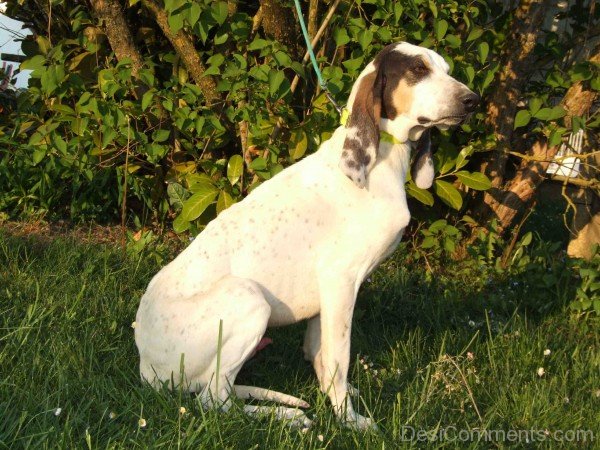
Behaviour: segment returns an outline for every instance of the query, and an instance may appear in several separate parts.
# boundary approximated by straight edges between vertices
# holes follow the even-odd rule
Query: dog
[[[312,363],[322,391],[328,396],[339,420],[360,430],[376,427],[373,420],[355,412],[350,397],[353,390],[347,381],[353,311],[361,282],[396,248],[410,219],[405,189],[409,169],[416,186],[429,189],[435,177],[428,131],[434,126],[443,129],[462,123],[474,110],[480,97],[449,75],[449,65],[436,52],[401,41],[385,47],[357,78],[347,103],[348,119],[317,151],[268,180],[215,218],[179,256],[154,276],[141,300],[136,318],[135,339],[140,356],[140,376],[154,387],[183,388],[198,395],[204,405],[229,410],[233,397],[272,400],[292,407],[243,406],[248,415],[271,413],[306,427],[311,421],[297,408],[309,405],[297,397],[257,387],[235,385],[236,375],[260,343],[267,327],[278,327],[306,320],[308,324],[303,347],[304,357]]]

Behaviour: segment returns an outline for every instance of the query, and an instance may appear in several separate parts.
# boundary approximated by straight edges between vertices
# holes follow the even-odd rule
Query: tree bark
[[[317,23],[318,18],[319,0],[309,0],[309,5],[307,25],[307,30],[309,35],[311,39],[314,38],[317,31],[318,21]]]
[[[292,9],[284,4],[283,0],[260,0],[260,4],[263,16],[262,23],[262,27],[266,35],[285,45],[292,54],[292,59],[297,59],[300,55],[299,47],[300,39],[297,20]]]
[[[538,140],[532,145],[530,153],[535,160],[531,161],[523,159],[516,174],[506,186],[495,210],[494,211],[497,217],[500,235],[511,227],[521,212],[528,210],[533,202],[537,188],[544,181],[546,169],[556,154],[558,147],[549,147],[546,141]]]
[[[481,165],[481,169],[490,179],[492,183],[492,188],[485,192],[480,206],[475,212],[475,216],[481,220],[499,206],[500,189],[504,181],[504,177],[513,135],[514,120],[519,100],[531,74],[535,68],[533,51],[540,32],[545,10],[554,3],[550,0],[522,0],[515,12],[512,24],[512,29],[502,56],[502,67],[497,76],[495,92],[488,103],[486,123],[491,127],[496,139],[497,146],[490,158]]]
[[[210,105],[221,99],[216,89],[216,83],[212,76],[204,76],[205,67],[191,39],[182,29],[174,34],[169,26],[167,12],[154,0],[142,0],[143,5],[151,12],[157,23],[165,36],[170,42],[181,59],[197,86],[201,89],[206,101]]]
[[[115,54],[117,60],[121,61],[128,57],[131,61],[132,73],[134,77],[138,77],[139,71],[143,66],[144,61],[135,44],[128,25],[125,20],[124,13],[118,0],[90,0],[91,5],[97,18],[102,21],[102,26],[107,36],[110,45]]]

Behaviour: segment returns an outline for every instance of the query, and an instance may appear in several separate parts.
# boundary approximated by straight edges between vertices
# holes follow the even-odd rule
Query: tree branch
[[[209,105],[214,103],[220,99],[219,95],[216,89],[216,83],[212,76],[204,76],[206,68],[197,52],[193,43],[189,36],[182,29],[174,34],[169,26],[167,12],[154,0],[142,0],[143,5],[151,12],[166,38],[168,39],[181,59],[186,68],[192,77],[196,85],[201,89],[206,100]]]
[[[118,1],[110,0],[90,0],[91,5],[96,16],[102,23],[102,27],[106,34],[110,45],[115,54],[117,60],[121,61],[126,58],[130,58],[133,77],[137,77],[140,70],[144,63],[143,59],[134,43],[133,37],[125,20],[124,14]]]

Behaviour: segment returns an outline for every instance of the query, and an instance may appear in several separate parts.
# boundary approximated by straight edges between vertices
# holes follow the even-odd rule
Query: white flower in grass
[[[62,412],[62,408],[58,407],[54,410],[54,415],[57,416],[59,416]]]
[[[147,424],[146,420],[144,418],[140,418],[138,421],[138,426],[141,428],[145,428]]]
[[[109,414],[109,419],[114,420],[116,417],[117,416],[115,412],[111,411]]]
[[[136,321],[133,321],[131,324],[131,328],[134,329],[136,328]]]
[[[543,377],[545,374],[545,369],[543,367],[539,367],[537,370],[537,374],[539,377]]]
[[[184,415],[185,415],[187,411],[185,407],[181,406],[179,409],[179,414],[183,416]]]
[[[474,354],[471,352],[467,352],[467,359],[469,360],[473,360],[474,358]]]
[[[549,349],[545,349],[543,353],[544,356],[549,356],[551,354],[551,350]]]
[[[321,442],[325,441],[324,440],[324,438],[322,434],[319,434],[317,437],[317,439]]]

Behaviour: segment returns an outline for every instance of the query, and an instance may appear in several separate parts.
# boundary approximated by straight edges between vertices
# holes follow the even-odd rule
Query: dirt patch
[[[45,243],[61,238],[72,239],[78,242],[92,244],[104,244],[114,246],[123,246],[132,241],[138,241],[147,230],[125,230],[119,225],[109,225],[85,224],[75,225],[66,221],[48,222],[40,220],[23,222],[19,221],[8,221],[0,222],[0,231],[10,236],[31,239]],[[156,239],[162,243],[166,243],[174,249],[182,249],[186,243],[178,236],[172,232],[161,234],[155,233]]]

